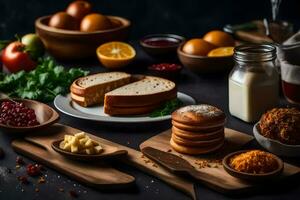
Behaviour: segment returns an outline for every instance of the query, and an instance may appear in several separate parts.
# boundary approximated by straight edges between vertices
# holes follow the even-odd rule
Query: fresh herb
[[[57,95],[61,94],[65,94],[69,92],[69,88],[71,84],[76,78],[87,75],[89,73],[81,69],[77,68],[66,69],[62,66],[57,65],[53,59],[49,57],[45,58],[41,58],[38,60],[38,64],[36,68],[29,72],[21,71],[17,73],[8,75],[0,73],[0,91],[6,93],[8,96],[21,98],[32,99],[41,101],[45,102],[49,102],[53,100]]]
[[[178,99],[174,99],[169,101],[168,101],[160,107],[151,113],[150,112],[150,117],[160,117],[164,116],[169,115],[178,108],[182,106],[183,104],[184,103],[180,100]]]

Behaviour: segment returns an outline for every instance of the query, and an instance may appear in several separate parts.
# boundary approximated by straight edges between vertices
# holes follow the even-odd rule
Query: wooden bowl
[[[152,34],[144,37],[139,41],[140,44],[146,53],[152,56],[157,57],[168,56],[172,55],[176,55],[176,51],[179,46],[185,41],[185,38],[181,36],[173,34]],[[174,43],[174,45],[162,46],[150,45],[144,42],[149,39],[154,39],[152,40],[161,39],[169,40],[172,41],[177,42],[179,43]]]
[[[256,174],[250,173],[240,172],[232,168],[231,167],[229,163],[231,157],[236,155],[239,154],[246,152],[250,150],[240,150],[242,151],[237,151],[227,155],[228,156],[224,157],[222,163],[225,171],[230,174],[230,175],[235,177],[241,179],[254,182],[262,182],[277,178],[282,172],[284,167],[284,164],[282,160],[278,157],[274,155],[273,155],[276,160],[277,160],[278,164],[278,168],[275,170],[271,172],[263,174]]]
[[[98,46],[104,43],[112,41],[123,41],[127,39],[129,35],[129,30],[132,23],[127,19],[115,16],[108,16],[109,19],[116,22],[115,24],[119,24],[121,25],[112,29],[90,32],[85,32],[70,30],[59,29],[48,26],[48,23],[51,16],[45,16],[37,19],[35,22],[36,33],[39,35],[49,53],[56,58],[62,60],[74,60],[83,59],[91,57],[96,57],[96,50]]]
[[[179,46],[177,50],[177,54],[179,59],[182,64],[193,72],[197,74],[210,73],[216,73],[220,72],[229,71],[233,66],[234,65],[233,56],[212,57],[204,56],[199,56],[187,54],[182,51],[182,48],[184,44],[183,44]]]
[[[24,99],[12,99],[13,101],[20,102],[24,103],[25,105],[26,106],[34,110],[38,121],[41,124],[39,125],[27,127],[17,127],[0,124],[0,130],[4,132],[13,133],[28,133],[45,128],[46,128],[53,124],[59,120],[59,115],[54,109],[47,105],[36,101]],[[9,99],[1,99],[0,102],[6,101]]]

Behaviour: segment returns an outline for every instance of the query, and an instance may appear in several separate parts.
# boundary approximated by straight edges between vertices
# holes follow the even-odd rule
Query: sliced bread
[[[104,95],[108,92],[117,88],[125,85],[131,82],[131,75],[123,72],[109,72],[107,73],[100,73],[91,75],[84,77],[78,79],[73,82],[70,88],[71,92],[71,97],[74,101],[83,106],[88,106],[102,103],[104,100]]]
[[[118,88],[109,92],[105,94],[104,106],[111,107],[135,107],[148,106],[162,103],[168,100],[173,99],[177,97],[177,89],[175,83],[166,79],[151,76],[147,76],[143,79]]]

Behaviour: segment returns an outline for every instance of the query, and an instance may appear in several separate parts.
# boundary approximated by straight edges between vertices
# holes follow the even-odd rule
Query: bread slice
[[[148,106],[162,103],[168,100],[173,99],[177,97],[177,89],[175,83],[166,79],[150,76],[146,76],[144,79],[134,82],[116,89],[109,92],[105,94],[104,105],[108,107],[137,107]]]
[[[123,72],[109,72],[107,73],[100,73],[91,75],[84,77],[79,78],[73,82],[70,88],[71,92],[71,98],[80,105],[87,107],[95,104],[99,104],[103,102],[105,93],[106,93],[117,88],[125,85],[131,82],[131,75]]]
[[[132,115],[140,115],[149,113],[153,111],[161,105],[162,104],[154,104],[156,105],[152,105],[140,107],[112,107],[105,105],[104,106],[104,113],[105,113],[112,116]]]

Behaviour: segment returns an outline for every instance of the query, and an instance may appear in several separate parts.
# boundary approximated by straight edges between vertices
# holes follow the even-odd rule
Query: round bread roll
[[[219,129],[210,133],[200,132],[194,132],[178,129],[177,127],[173,126],[172,127],[172,134],[176,135],[177,136],[185,139],[194,140],[203,140],[201,141],[209,140],[217,138],[224,136],[224,128]]]
[[[188,125],[202,126],[205,127],[217,126],[221,124],[224,124],[225,122],[226,117],[223,111],[218,108],[215,107],[207,104],[201,104],[199,105],[191,105],[183,107],[178,109],[172,113],[172,120],[181,123]]]
[[[224,136],[222,136],[218,138],[210,140],[203,141],[199,140],[192,140],[186,139],[179,137],[174,134],[172,136],[172,140],[178,144],[179,145],[190,147],[194,147],[203,148],[212,146],[216,146],[223,142],[224,138]]]
[[[204,147],[205,148],[188,147],[180,145],[179,145],[171,139],[170,142],[171,147],[176,151],[176,152],[185,154],[194,155],[205,154],[213,152],[219,149],[223,146],[224,142],[221,142],[220,144],[212,146]]]
[[[224,127],[225,122],[216,125],[206,126],[188,125],[183,123],[172,120],[172,125],[179,129],[188,131],[195,132],[209,133],[214,132]]]

